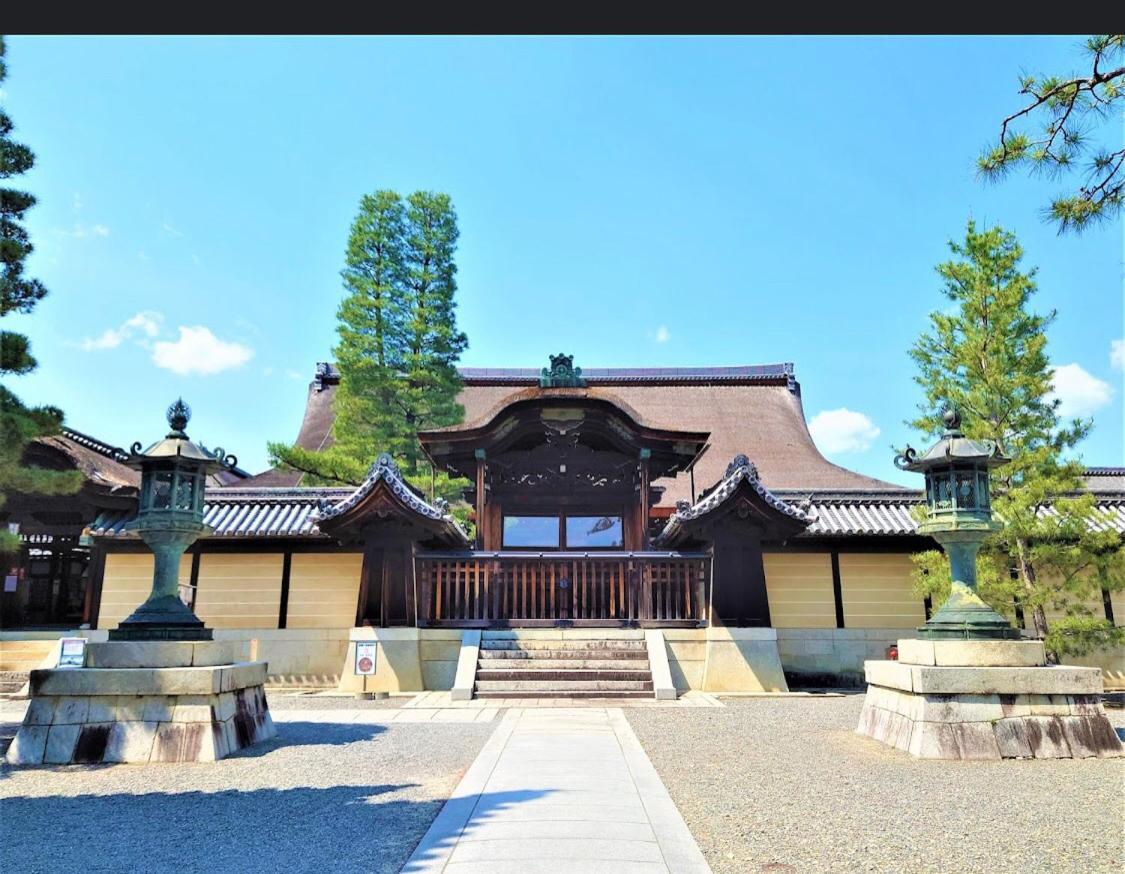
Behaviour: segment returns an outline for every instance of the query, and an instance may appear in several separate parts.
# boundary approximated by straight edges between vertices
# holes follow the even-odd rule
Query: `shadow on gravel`
[[[275,723],[277,734],[276,738],[248,747],[233,754],[228,758],[253,758],[266,755],[282,747],[303,746],[337,746],[372,740],[387,731],[386,726],[378,724],[358,724],[284,721]]]
[[[417,784],[375,784],[326,788],[265,789],[241,791],[90,795],[67,797],[6,797],[0,824],[0,870],[48,872],[84,871],[267,872],[274,874],[368,871],[391,874],[400,870],[441,809],[446,800],[414,801],[379,797],[411,788]],[[488,793],[474,800],[489,809],[488,818],[545,794],[539,790]],[[459,829],[427,848],[435,852],[459,836]]]
[[[325,788],[265,789],[242,791],[91,795],[68,797],[7,797],[0,823],[0,869],[7,871],[117,871],[238,872],[359,871],[397,872],[444,802],[440,799],[430,801],[380,800],[380,796],[410,788],[415,784],[376,784]]]

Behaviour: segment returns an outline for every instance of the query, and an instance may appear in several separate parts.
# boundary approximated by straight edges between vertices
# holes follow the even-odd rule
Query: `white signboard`
[[[355,674],[366,676],[376,674],[377,641],[357,641],[356,645]]]
[[[62,638],[58,668],[81,668],[85,666],[86,646],[87,640],[83,638]]]

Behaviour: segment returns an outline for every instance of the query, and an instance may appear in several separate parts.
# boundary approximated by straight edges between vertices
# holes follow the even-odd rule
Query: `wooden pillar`
[[[83,624],[87,624],[92,629],[97,629],[104,576],[105,562],[105,549],[99,545],[95,545],[91,550],[87,576],[87,583],[83,611]]]
[[[638,541],[640,550],[647,550],[649,546],[649,515],[650,493],[650,464],[651,450],[644,448],[640,450],[639,471],[639,500],[640,504],[638,517],[640,526]]]
[[[476,465],[476,502],[475,506],[476,524],[476,548],[483,549],[487,541],[485,536],[486,520],[486,508],[487,504],[486,497],[486,453],[484,449],[475,449]]]
[[[287,629],[287,615],[290,590],[292,559],[292,552],[287,550],[283,555],[283,559],[280,600],[279,604],[278,629]]]
[[[843,629],[845,625],[842,590],[842,584],[839,560],[839,553],[834,550],[831,554],[830,560],[833,586],[833,590],[836,624],[837,628]],[[930,617],[927,610],[927,620]]]

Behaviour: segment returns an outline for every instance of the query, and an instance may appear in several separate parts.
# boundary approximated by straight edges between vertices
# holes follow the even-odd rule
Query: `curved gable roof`
[[[585,368],[582,373],[590,389],[605,390],[650,427],[683,431],[710,432],[710,443],[694,467],[695,498],[722,480],[729,459],[744,453],[756,465],[762,482],[771,490],[848,492],[852,491],[909,492],[903,487],[852,471],[828,461],[818,450],[807,428],[800,393],[791,364],[732,367],[668,368]],[[461,368],[463,387],[457,401],[465,408],[465,422],[477,422],[529,388],[538,386],[539,370],[527,368]],[[321,363],[309,388],[308,402],[297,445],[317,450],[331,444],[332,400],[340,377],[333,365]],[[671,507],[679,500],[692,500],[691,474],[682,473],[673,478],[655,479],[653,485],[665,488],[660,505]],[[300,480],[300,474],[270,471],[248,480],[247,485],[266,485],[285,477],[289,486]]]

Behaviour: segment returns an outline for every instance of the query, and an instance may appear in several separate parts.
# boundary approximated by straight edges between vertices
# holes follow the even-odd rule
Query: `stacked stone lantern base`
[[[1101,707],[1102,678],[1099,668],[1047,666],[1042,642],[1035,641],[938,641],[899,640],[899,661],[866,661],[865,668],[868,689],[857,732],[921,758],[952,759],[1059,758],[1117,757],[1125,754],[1120,740]]]
[[[213,761],[276,735],[263,688],[266,679],[267,663],[242,661],[239,644],[204,641],[147,642],[111,642],[87,646],[87,667],[31,671],[31,700],[23,722],[6,756],[10,764],[33,765]]]

